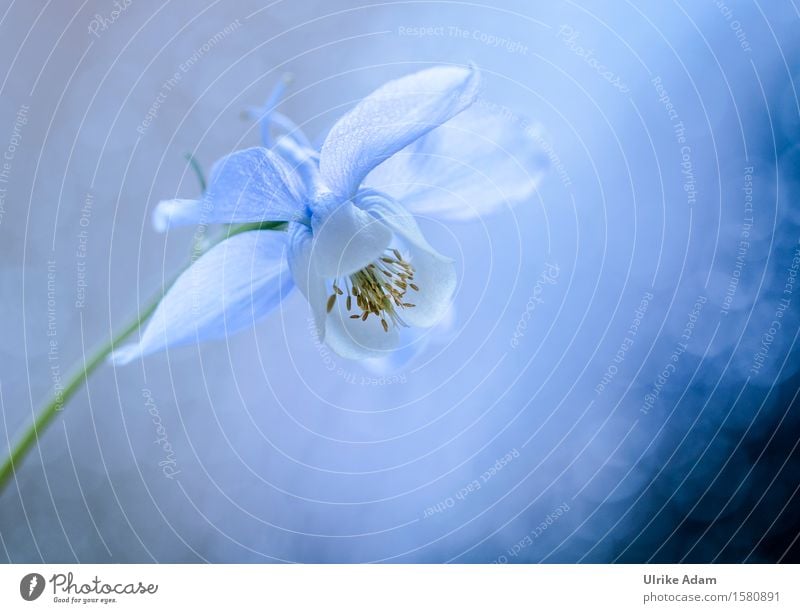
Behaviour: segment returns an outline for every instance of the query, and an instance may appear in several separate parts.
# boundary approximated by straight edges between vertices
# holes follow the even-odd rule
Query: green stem
[[[42,433],[58,414],[65,404],[81,387],[88,377],[110,354],[114,347],[118,346],[134,332],[138,329],[143,321],[153,313],[161,298],[162,294],[158,294],[139,311],[138,316],[128,323],[123,330],[113,337],[104,345],[96,349],[77,371],[70,376],[65,387],[46,404],[30,427],[26,430],[0,468],[0,493],[14,473],[16,468],[38,440]]]
[[[196,176],[202,192],[205,193],[207,186],[204,174],[202,169],[199,163],[196,159],[192,154],[187,152],[183,155],[190,165]]]
[[[279,221],[266,221],[264,222],[257,222],[228,226],[224,235],[222,238],[217,240],[217,242],[243,232],[257,230],[285,231],[288,225],[287,222]]]
[[[17,442],[0,468],[0,494],[26,455],[38,441],[44,430],[50,425],[66,403],[81,387],[92,373],[99,367],[115,348],[122,344],[155,310],[164,294],[158,292],[120,332],[110,338],[108,342],[95,350],[69,378],[65,387],[46,404],[30,426]],[[286,222],[270,222],[230,225],[205,251],[227,238],[243,232],[255,230],[286,230]],[[173,285],[170,281],[166,289]]]

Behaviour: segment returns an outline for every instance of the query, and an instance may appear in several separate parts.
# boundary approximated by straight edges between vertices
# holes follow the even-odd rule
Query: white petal
[[[477,98],[479,75],[476,69],[450,66],[437,66],[388,82],[365,98],[334,125],[321,147],[320,170],[324,181],[339,196],[345,198],[352,197],[366,175],[379,164],[420,137],[467,108]]]
[[[400,202],[384,194],[366,190],[357,197],[357,206],[383,222],[394,232],[400,235],[408,242],[413,244],[422,249],[435,253],[435,251],[426,240],[413,216]]]
[[[154,229],[158,232],[164,232],[172,225],[185,225],[197,222],[202,211],[202,201],[189,199],[173,199],[159,202],[153,213],[152,221]]]
[[[364,322],[360,318],[351,320],[349,312],[337,305],[327,317],[324,341],[333,351],[344,358],[355,359],[376,358],[385,356],[398,347],[399,341],[398,329],[390,326],[388,332],[384,330],[377,316],[370,316]]]
[[[326,209],[317,207],[312,218],[313,238],[313,247],[311,253],[311,263],[318,274],[329,279],[342,277],[353,273],[363,268],[380,256],[392,241],[392,232],[376,218],[354,206],[350,201]]]
[[[208,339],[221,338],[252,325],[256,320],[272,310],[291,289],[292,283],[284,256],[285,238],[284,233],[269,231],[251,231],[233,236],[214,247],[196,261],[177,279],[161,301],[141,334],[139,342],[122,348],[112,355],[112,361],[122,365],[136,358],[170,347]]]
[[[400,315],[405,322],[412,326],[429,327],[436,324],[446,313],[450,306],[456,285],[456,275],[453,260],[438,253],[425,239],[412,215],[398,202],[381,195],[369,195],[359,200],[359,205],[374,216],[378,217],[400,237],[406,242],[410,253],[410,263],[414,268],[414,284],[419,287],[419,292],[410,288],[403,300],[416,305],[400,311]]]
[[[290,225],[288,232],[289,239],[288,262],[295,284],[308,301],[312,311],[318,336],[321,341],[325,335],[326,305],[328,296],[324,279],[317,273],[311,262],[311,253],[313,244],[311,230],[304,225],[295,223]]]
[[[399,347],[384,357],[365,360],[363,366],[377,375],[390,375],[399,373],[402,369],[410,365],[431,346],[437,346],[451,342],[456,330],[455,306],[451,306],[440,322],[431,328],[425,329],[413,327],[399,329]]]
[[[387,193],[399,200],[413,213],[448,220],[467,220],[491,214],[526,201],[535,193],[550,163],[540,128],[509,115],[491,111],[476,104],[420,139],[376,168],[365,180],[366,185]]]
[[[416,306],[403,309],[400,314],[403,320],[411,326],[428,327],[435,325],[445,317],[452,302],[452,298],[456,287],[456,273],[453,261],[433,251],[429,251],[411,244],[409,248],[410,254],[410,263],[414,269],[414,276],[413,283],[418,287],[420,291],[409,290],[405,295],[404,300]]]
[[[330,295],[329,284],[315,270],[312,261],[313,240],[309,229],[299,224],[293,224],[289,231],[289,266],[296,285],[307,299],[311,307],[320,341],[324,342],[335,352],[345,358],[354,359],[382,356],[397,346],[397,331],[392,329],[385,332],[378,318],[371,316],[366,321],[349,319],[350,312],[346,311],[343,300],[338,300],[330,314],[327,310],[327,302]]]

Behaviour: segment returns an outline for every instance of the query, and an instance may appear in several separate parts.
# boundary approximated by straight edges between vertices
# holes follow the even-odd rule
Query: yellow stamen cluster
[[[389,323],[406,326],[397,310],[413,308],[414,304],[406,301],[405,296],[409,290],[420,291],[414,281],[414,269],[402,256],[398,249],[386,250],[384,255],[366,267],[345,278],[341,288],[338,280],[333,282],[333,292],[329,297],[327,303],[327,311],[331,312],[339,296],[346,296],[345,301],[346,310],[350,312],[354,305],[362,312],[349,315],[351,319],[360,319],[365,322],[370,315],[379,316],[384,331],[389,332]]]

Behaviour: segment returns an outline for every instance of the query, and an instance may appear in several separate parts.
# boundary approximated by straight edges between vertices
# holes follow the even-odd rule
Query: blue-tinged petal
[[[298,174],[310,194],[320,191],[322,187],[318,170],[319,162],[318,152],[302,145],[290,136],[280,136],[276,142],[272,150],[284,159],[291,169]]]
[[[374,217],[356,207],[349,201],[342,204],[336,204],[334,199],[328,207],[318,204],[312,217],[313,245],[310,255],[312,265],[317,274],[330,279],[342,277],[353,273],[363,268],[378,258],[391,243],[392,233],[390,229]]]
[[[312,149],[315,149],[311,142],[300,127],[287,116],[277,111],[271,110],[266,107],[250,107],[245,112],[245,117],[258,121],[262,144],[264,147],[271,148],[273,145],[273,132],[283,136],[287,136],[293,139],[298,145]]]
[[[450,119],[471,105],[478,95],[479,73],[474,67],[436,66],[387,83],[364,99],[333,126],[321,147],[320,168],[323,179],[333,192],[345,199],[353,196],[367,174],[382,162],[431,130]]]
[[[325,333],[326,305],[328,295],[324,278],[318,274],[312,263],[311,257],[313,245],[311,229],[299,223],[292,223],[288,230],[288,263],[294,282],[309,303],[311,308],[318,336],[320,340],[324,339]]]
[[[266,147],[271,146],[271,136],[270,127],[271,123],[270,119],[284,94],[286,89],[293,77],[287,74],[280,79],[271,92],[259,114],[262,139],[262,144]]]
[[[224,223],[245,223],[275,220],[286,221],[302,218],[305,214],[304,200],[306,189],[300,177],[276,154],[264,148],[255,147],[233,153],[219,160],[212,169],[209,187],[202,200],[195,201],[193,205],[184,200],[178,201],[172,200],[161,202],[156,208],[153,219],[156,229],[164,229],[174,225]]]
[[[288,86],[293,79],[292,75],[287,73],[276,83],[263,105],[260,107],[249,107],[245,112],[245,117],[258,121],[261,134],[262,145],[266,147],[272,147],[272,128],[275,123],[276,109],[284,95]]]
[[[310,149],[315,149],[301,128],[288,117],[278,112],[272,112],[268,119],[271,126],[275,127],[281,130],[284,136],[288,137],[295,141],[299,146]]]
[[[123,364],[140,357],[170,347],[208,339],[221,338],[251,326],[255,321],[273,309],[292,288],[292,282],[285,259],[286,242],[284,233],[271,231],[251,231],[236,235],[218,244],[201,257],[181,275],[167,292],[141,334],[139,342],[121,348],[112,354],[112,362]]]
[[[499,114],[476,104],[429,133],[375,169],[365,180],[365,184],[387,193],[399,200],[413,213],[450,221],[470,219],[491,214],[531,199],[550,163],[540,128],[508,114]]]

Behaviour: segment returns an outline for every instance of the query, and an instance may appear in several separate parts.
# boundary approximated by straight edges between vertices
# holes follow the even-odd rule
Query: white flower
[[[219,160],[212,170],[208,191],[201,200],[172,200],[159,203],[154,215],[155,228],[163,230],[173,225],[203,223],[248,224],[272,221],[285,221],[286,232],[254,230],[231,236],[204,254],[170,287],[137,343],[114,353],[118,364],[169,346],[226,335],[248,326],[275,307],[294,285],[298,287],[310,304],[320,339],[345,358],[380,358],[398,346],[401,327],[431,327],[447,313],[456,285],[454,263],[431,248],[405,204],[431,214],[439,200],[444,217],[464,218],[530,195],[538,180],[509,168],[510,161],[490,146],[514,147],[540,155],[538,147],[520,147],[520,132],[483,116],[479,126],[453,120],[476,100],[479,77],[475,68],[435,67],[384,84],[333,125],[319,152],[310,149],[304,137],[282,136],[271,148],[257,147],[237,152]],[[497,180],[482,181],[467,169],[479,163],[481,173],[495,173]],[[479,133],[488,139],[484,147]]]

